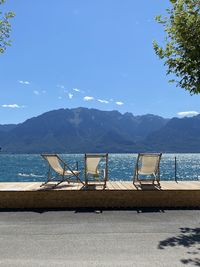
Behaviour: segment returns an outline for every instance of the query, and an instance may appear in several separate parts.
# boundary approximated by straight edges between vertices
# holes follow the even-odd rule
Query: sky
[[[199,114],[199,104],[200,96],[196,95],[192,96],[187,92],[173,84],[167,82],[172,77],[166,76],[166,68],[163,61],[157,58],[152,47],[152,40],[157,40],[159,44],[163,43],[165,35],[162,26],[155,22],[154,17],[160,14],[165,14],[165,9],[170,7],[169,0],[139,0],[61,0],[57,1],[49,0],[8,0],[0,9],[14,11],[16,16],[12,21],[12,46],[7,48],[6,52],[0,56],[0,124],[19,123],[27,119],[55,109],[80,107],[95,108],[102,110],[117,110],[122,113],[130,112],[135,115],[152,114],[159,115],[166,118]]]

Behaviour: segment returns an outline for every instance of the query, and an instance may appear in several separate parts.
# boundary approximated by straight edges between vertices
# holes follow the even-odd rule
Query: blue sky
[[[154,21],[154,16],[164,13],[169,4],[169,0],[139,0],[61,0],[57,1],[43,0],[8,0],[3,8],[7,10],[12,10],[17,14],[12,22],[13,30],[11,36],[13,45],[7,49],[6,53],[0,56],[0,124],[22,122],[27,119],[53,109],[80,107],[97,108],[103,110],[118,110],[123,113],[128,111],[136,115],[151,113],[170,118],[176,116],[180,112],[199,111],[199,104],[200,96],[191,96],[182,89],[168,83],[163,62],[155,56],[152,46],[152,42],[155,38],[160,44],[164,39],[163,28]]]

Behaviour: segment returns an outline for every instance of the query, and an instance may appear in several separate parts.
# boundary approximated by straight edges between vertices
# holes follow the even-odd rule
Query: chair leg
[[[160,188],[161,188],[160,181],[159,177],[158,176],[156,180],[159,187]]]
[[[50,180],[49,180],[45,182],[40,185],[40,187],[41,187],[47,184]]]
[[[151,175],[152,179],[152,184],[154,185],[156,178],[154,175]]]
[[[133,184],[137,183],[138,181],[141,185],[141,182],[139,178],[137,171],[134,176]]]
[[[106,181],[104,181],[104,185],[103,188],[105,191],[106,187]]]
[[[65,181],[62,180],[60,181],[56,184],[55,183],[55,187],[56,187],[63,182]]]
[[[138,176],[136,172],[134,174],[133,184],[134,184],[138,181],[138,177],[136,176]]]
[[[41,184],[40,187],[44,186],[45,185],[49,182],[53,180],[51,176],[50,169],[47,174],[47,181]]]

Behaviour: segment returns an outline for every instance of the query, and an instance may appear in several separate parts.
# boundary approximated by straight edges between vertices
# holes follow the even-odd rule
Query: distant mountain
[[[163,127],[158,130],[153,132],[147,136],[143,143],[145,145],[151,150],[157,150],[165,152],[200,152],[200,115],[189,118],[181,118],[183,119],[174,118],[168,121]]]
[[[0,130],[0,147],[2,147],[2,151],[10,153],[37,153],[48,152],[71,153],[96,152],[135,152],[147,149],[143,146],[143,140],[147,140],[147,138],[151,133],[156,132],[163,128],[168,122],[168,120],[158,116],[152,115],[134,116],[130,113],[121,114],[119,111],[102,111],[95,109],[77,108],[75,109],[63,109],[47,112],[37,117],[32,118],[18,125],[1,125]]]
[[[0,123],[0,132],[7,132],[13,129],[18,125],[15,124],[9,124],[1,125]]]
[[[0,152],[2,148],[1,145],[1,140],[2,142],[3,144],[3,141],[6,137],[7,136],[7,132],[8,132],[15,128],[16,126],[16,124],[7,124],[3,125],[0,125]]]
[[[102,111],[95,109],[78,108],[74,109],[61,109],[47,112],[37,117],[32,118],[20,124],[14,125],[0,125],[0,145],[2,152],[13,153],[41,153],[45,152],[52,153],[68,153],[111,152],[115,153],[132,152],[154,152],[158,151],[165,152],[200,152],[200,115],[194,117],[178,119],[178,118],[167,119],[157,116],[149,114],[140,116],[135,116],[130,113],[121,114],[119,111]]]

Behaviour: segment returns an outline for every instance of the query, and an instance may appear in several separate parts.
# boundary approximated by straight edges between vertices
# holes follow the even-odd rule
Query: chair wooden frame
[[[85,164],[85,184],[86,186],[91,185],[98,184],[98,181],[100,185],[101,184],[103,183],[103,187],[104,189],[106,188],[106,184],[108,180],[108,153],[104,154],[85,154],[84,160]],[[90,158],[94,158],[92,159],[99,158],[100,158],[100,160],[98,163],[96,167],[96,173],[91,172],[87,170],[87,159],[89,159]],[[102,170],[98,169],[98,166],[101,159],[105,159],[105,165],[106,163],[105,169]],[[99,179],[88,179],[88,175],[93,175],[93,178],[96,177],[98,177]],[[103,173],[103,179],[100,179],[99,177],[100,172],[101,173]]]
[[[141,184],[141,182],[147,181],[151,181],[154,185],[155,180],[157,182],[160,187],[160,162],[162,154],[163,153],[139,153],[137,159],[136,163],[135,168],[133,179],[133,183],[134,185],[137,181],[138,182]],[[143,173],[143,163],[140,164],[142,164],[140,168],[139,167],[139,162],[143,160],[141,159],[145,157],[154,157],[157,159],[154,166],[152,166],[153,170],[149,172],[148,171],[146,172],[144,171]],[[151,176],[151,179],[140,179],[139,175],[147,176]]]
[[[76,164],[75,168],[72,168],[63,160],[56,154],[41,154],[42,158],[47,161],[48,164],[47,181],[40,185],[42,186],[46,185],[49,182],[54,181],[58,181],[58,183],[54,186],[56,186],[62,183],[63,182],[67,181],[68,183],[72,182],[71,178],[74,177],[75,177],[75,181],[78,182],[82,183],[84,185],[83,181],[79,178],[80,171],[78,169],[78,162],[76,162]],[[51,163],[50,159],[52,159],[56,160],[59,165],[59,169],[56,169]],[[56,177],[52,177],[52,175],[51,171],[53,171],[56,175]]]

